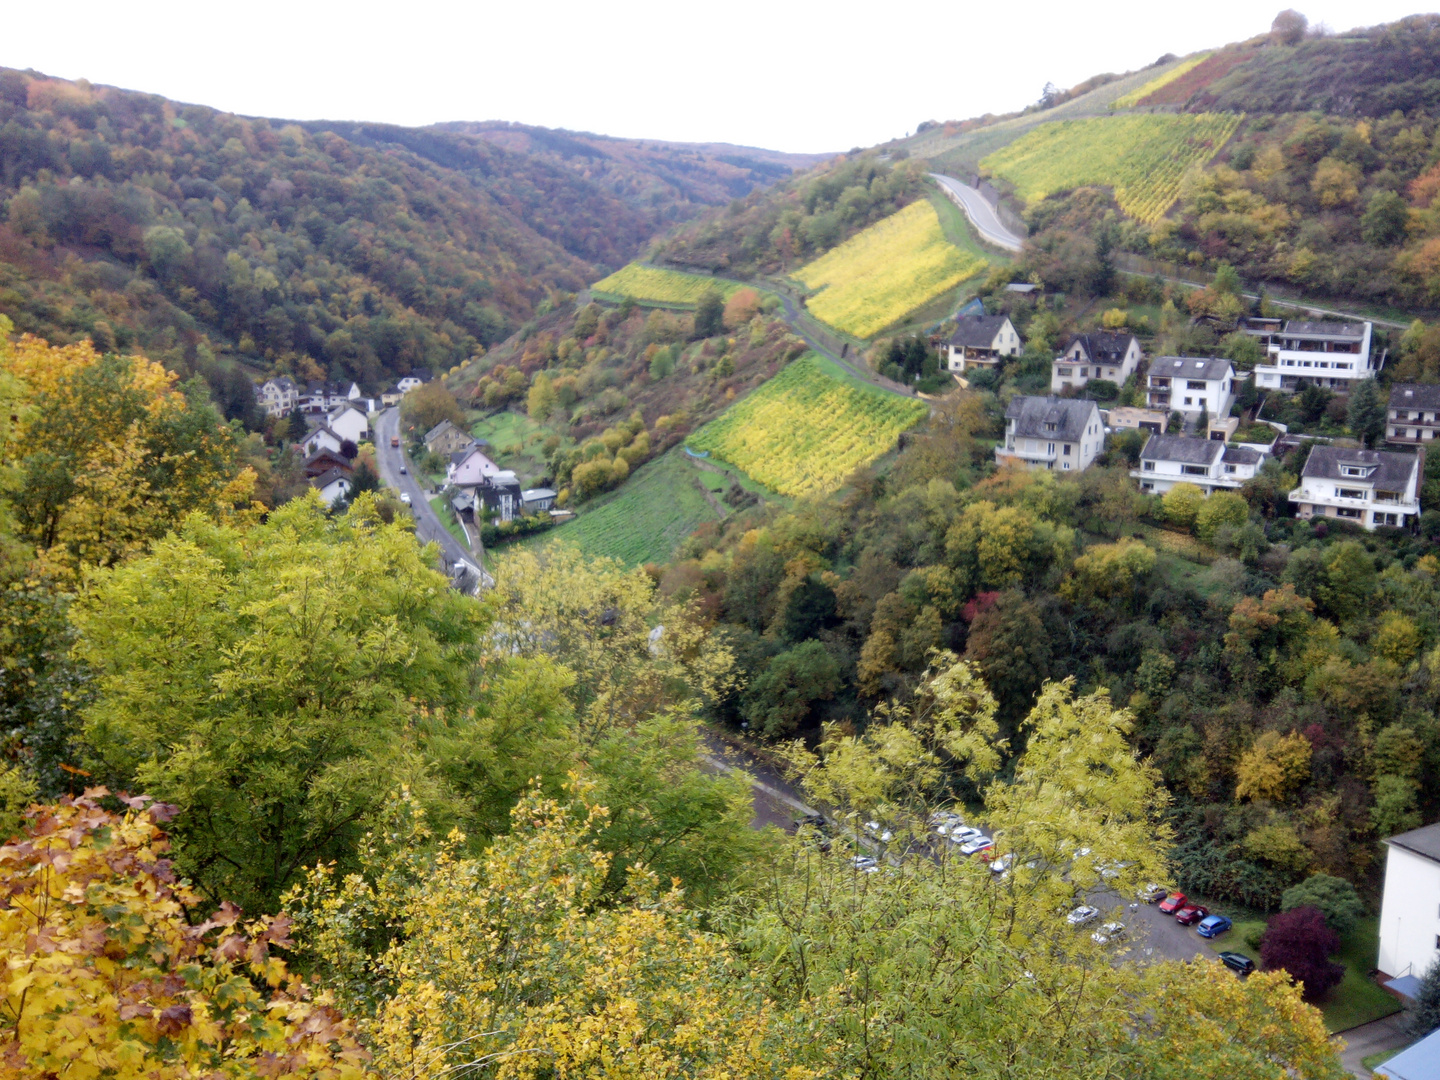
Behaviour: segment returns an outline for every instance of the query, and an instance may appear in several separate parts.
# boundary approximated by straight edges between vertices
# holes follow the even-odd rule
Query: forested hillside
[[[661,221],[684,216],[705,200],[720,201],[788,170],[780,155],[746,166],[656,144],[625,158],[624,184],[465,134],[361,124],[295,124],[229,115],[144,94],[7,70],[0,74],[0,196],[8,206],[0,234],[0,304],[19,328],[61,343],[89,336],[103,349],[140,347],[175,371],[206,375],[231,416],[244,412],[250,372],[284,372],[303,378],[355,378],[371,388],[413,369],[447,368],[503,338],[547,303],[552,291],[573,291],[633,256]],[[687,168],[710,180],[681,189],[672,175]]]

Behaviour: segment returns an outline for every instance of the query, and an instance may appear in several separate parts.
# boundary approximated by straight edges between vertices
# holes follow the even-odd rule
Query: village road
[[[445,570],[450,573],[461,560],[477,568],[481,560],[463,547],[442,523],[429,503],[429,496],[411,470],[402,476],[400,469],[408,466],[403,447],[391,447],[391,439],[399,434],[399,415],[397,407],[381,412],[375,421],[375,447],[381,480],[385,485],[410,496],[412,510],[416,523],[416,536],[423,543],[435,542],[440,546]]]
[[[1015,234],[1001,222],[995,210],[977,189],[954,178],[940,174],[930,173],[931,178],[937,182],[952,200],[960,206],[983,239],[1006,250],[1019,252],[1023,245],[1023,239]]]

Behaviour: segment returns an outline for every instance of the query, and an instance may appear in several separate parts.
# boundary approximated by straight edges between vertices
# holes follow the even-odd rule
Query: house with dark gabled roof
[[[1147,403],[1150,408],[1196,417],[1204,410],[1213,418],[1227,416],[1234,401],[1235,377],[1231,362],[1225,359],[1209,357],[1167,357],[1154,358],[1147,373]]]
[[[1394,384],[1390,393],[1387,413],[1386,442],[1392,445],[1405,446],[1425,445],[1433,441],[1440,430],[1440,385],[1406,384]]]
[[[339,500],[348,496],[354,484],[348,473],[335,468],[309,480],[311,485],[316,489],[327,506],[332,506]]]
[[[1072,336],[1062,353],[1052,364],[1051,390],[1056,393],[1085,386],[1092,379],[1102,379],[1121,385],[1135,372],[1143,354],[1138,338],[1129,332],[1092,331]]]
[[[997,368],[1003,358],[1018,356],[1024,343],[1007,315],[967,315],[958,317],[956,330],[948,342],[947,369],[952,372],[962,372],[972,367]]]
[[[339,469],[348,476],[353,472],[352,462],[344,457],[341,453],[326,448],[322,448],[303,460],[302,467],[307,478],[313,478],[324,474],[332,469]]]
[[[1302,472],[1300,486],[1290,492],[1288,497],[1302,519],[1328,517],[1351,521],[1370,530],[1382,526],[1402,527],[1413,523],[1420,513],[1419,494],[1423,461],[1419,455],[1386,451],[1373,451],[1330,446],[1317,446],[1312,449]]]
[[[1256,474],[1267,455],[1250,447],[1228,446],[1219,440],[1175,435],[1152,434],[1141,453],[1139,467],[1131,471],[1130,476],[1138,481],[1142,492],[1162,495],[1179,483],[1194,483],[1206,496],[1218,490],[1236,490]]]
[[[312,455],[323,449],[328,449],[338,454],[342,451],[345,440],[341,435],[323,424],[311,430],[299,444],[306,455]]]
[[[424,435],[423,442],[427,449],[434,453],[444,456],[467,449],[476,442],[472,436],[448,420],[443,420]]]
[[[1104,448],[1104,429],[1098,408],[1093,401],[1052,397],[1016,397],[1007,405],[1005,439],[995,450],[997,463],[1066,471],[1079,471],[1088,467]]]

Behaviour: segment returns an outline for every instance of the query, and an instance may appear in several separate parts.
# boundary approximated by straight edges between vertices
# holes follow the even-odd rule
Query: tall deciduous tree
[[[471,698],[485,608],[450,590],[402,525],[381,525],[367,495],[343,518],[331,520],[315,496],[285,505],[249,531],[193,518],[145,557],[97,575],[72,612],[80,634],[75,652],[95,670],[100,696],[83,714],[92,768],[131,790],[144,790],[181,807],[174,831],[180,863],[205,893],[257,907],[271,905],[299,869],[318,860],[347,859],[367,817],[399,779],[406,779],[447,815],[464,815],[425,758],[429,734],[479,738]],[[553,685],[522,696],[527,709],[552,712],[564,703]],[[511,722],[542,724],[518,710]]]
[[[694,319],[693,336],[697,338],[711,337],[720,334],[724,328],[724,312],[725,304],[723,296],[717,289],[707,288],[698,299]]]

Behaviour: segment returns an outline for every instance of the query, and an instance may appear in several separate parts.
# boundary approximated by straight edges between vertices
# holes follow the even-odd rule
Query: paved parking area
[[[1201,937],[1192,926],[1182,926],[1170,915],[1161,914],[1156,905],[1130,902],[1122,918],[1130,932],[1132,955],[1136,958],[1151,958],[1189,961],[1198,954],[1210,960],[1215,959],[1217,949],[1224,949],[1232,931],[1212,941]]]

